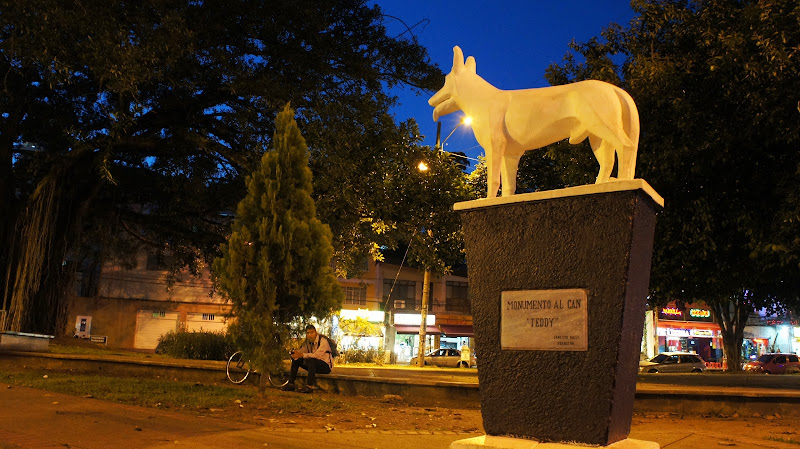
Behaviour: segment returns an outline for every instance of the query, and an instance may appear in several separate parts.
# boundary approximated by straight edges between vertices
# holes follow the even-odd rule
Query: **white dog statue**
[[[441,116],[460,110],[472,119],[472,126],[477,142],[486,150],[488,198],[495,197],[502,178],[502,196],[514,195],[516,188],[516,178],[519,161],[525,151],[540,148],[567,138],[571,144],[579,143],[588,137],[593,153],[601,166],[595,183],[609,182],[616,155],[619,161],[618,179],[634,179],[640,129],[638,112],[633,100],[624,90],[602,81],[590,80],[559,86],[518,90],[502,90],[496,88],[476,74],[476,61],[471,55],[464,63],[463,50],[455,46],[452,71],[446,76],[444,87],[429,99],[429,104],[434,108],[433,117],[435,122]]]

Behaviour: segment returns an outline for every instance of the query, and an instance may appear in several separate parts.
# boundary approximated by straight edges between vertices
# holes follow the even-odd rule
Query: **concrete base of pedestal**
[[[460,203],[453,207],[461,213],[469,271],[470,293],[477,354],[480,359],[479,380],[484,431],[491,436],[512,435],[537,441],[569,441],[604,447],[627,438],[630,430],[656,218],[661,201],[644,180],[630,180]],[[568,310],[585,307],[581,316]],[[553,330],[555,321],[559,319],[559,331]]]
[[[597,447],[605,449],[660,449],[659,443],[632,439],[625,439],[606,446],[592,446],[580,443],[548,443],[525,439],[485,435],[472,438],[454,441],[449,447],[451,449],[559,449],[574,449],[592,447]]]

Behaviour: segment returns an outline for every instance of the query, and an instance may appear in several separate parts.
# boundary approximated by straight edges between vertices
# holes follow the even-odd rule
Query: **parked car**
[[[430,365],[446,367],[464,367],[464,368],[477,366],[477,362],[475,356],[471,354],[469,363],[461,359],[461,351],[456,349],[441,348],[431,352],[425,356],[425,365]],[[417,360],[413,360],[411,364],[416,364]]]
[[[797,354],[775,353],[768,353],[760,355],[756,360],[746,363],[744,369],[745,371],[769,374],[789,374],[800,373],[800,359]]]
[[[678,352],[667,352],[659,354],[648,361],[639,361],[639,373],[701,373],[706,371],[705,361],[695,353]]]

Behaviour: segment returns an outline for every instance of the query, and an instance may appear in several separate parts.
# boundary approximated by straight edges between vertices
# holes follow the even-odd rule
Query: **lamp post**
[[[422,302],[420,310],[420,320],[418,362],[418,366],[424,366],[425,350],[425,342],[427,334],[427,315],[429,303],[430,291],[430,278],[431,274],[430,269],[426,267],[424,272],[423,283]],[[444,144],[460,126],[465,125],[469,126],[471,123],[471,118],[465,115],[442,142],[441,139],[441,121],[437,121],[436,150],[442,151]],[[418,169],[423,172],[428,171],[428,165],[423,161],[418,164]],[[431,232],[429,228],[427,231],[430,236]]]

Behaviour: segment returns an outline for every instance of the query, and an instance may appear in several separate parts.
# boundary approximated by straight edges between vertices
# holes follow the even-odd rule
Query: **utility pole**
[[[419,335],[419,343],[418,366],[424,366],[426,333],[427,327],[427,315],[430,291],[430,270],[426,268],[423,280],[424,286],[423,284],[422,304],[420,312],[421,321]]]
[[[423,282],[423,286],[422,303],[420,313],[421,321],[420,325],[419,338],[418,366],[424,366],[425,348],[425,344],[427,328],[427,316],[430,292],[430,269],[426,268],[424,273]],[[441,134],[441,121],[437,121],[436,147],[435,145],[436,150],[441,150],[441,142],[440,138]]]

